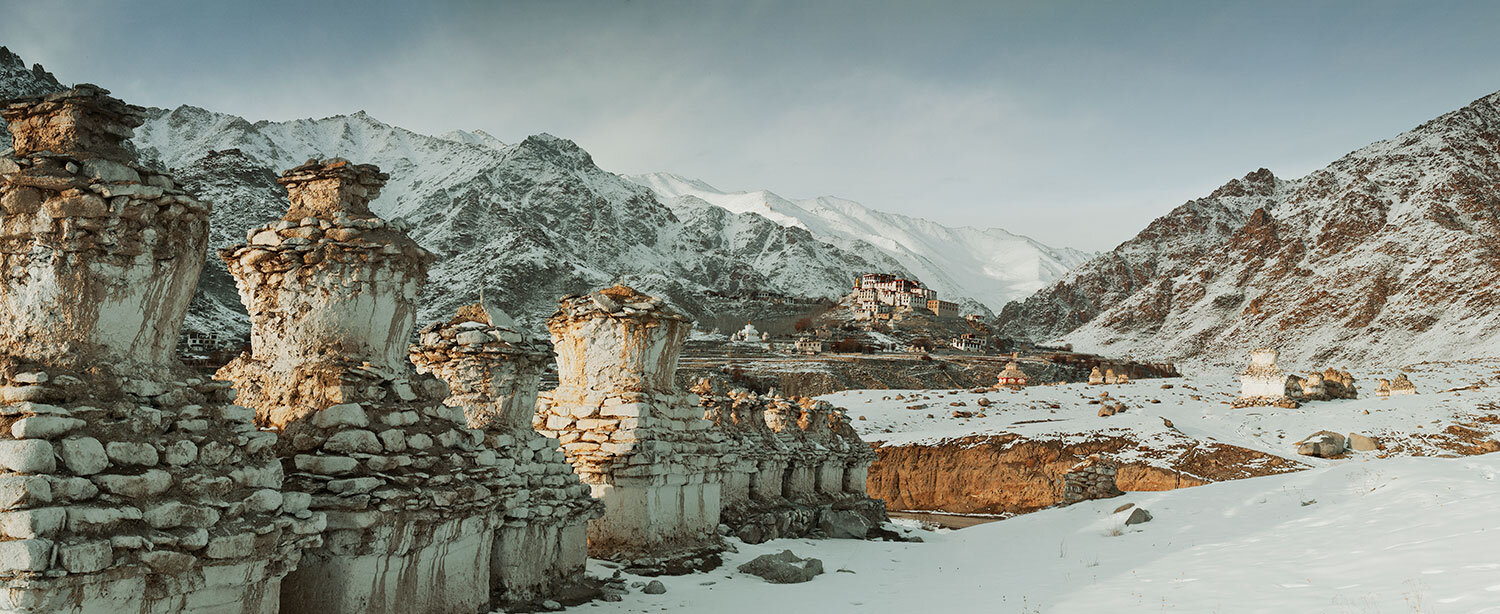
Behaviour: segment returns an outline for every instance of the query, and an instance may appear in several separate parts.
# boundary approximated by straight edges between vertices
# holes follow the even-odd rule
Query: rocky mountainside
[[[1276,347],[1295,368],[1310,368],[1328,363],[1392,364],[1500,353],[1500,137],[1500,93],[1495,93],[1398,136],[1366,146],[1303,178],[1280,181],[1263,169],[1227,184],[1206,198],[1191,201],[1152,223],[1140,235],[1091,261],[1026,300],[1005,306],[1001,316],[1006,332],[1041,340],[1065,340],[1082,350],[1222,364],[1239,364],[1250,347]]]
[[[31,96],[60,90],[64,88],[52,74],[43,69],[39,63],[28,69],[23,60],[4,46],[0,46],[0,98]],[[0,120],[0,150],[8,150],[10,146],[10,136],[4,120]]]
[[[731,211],[755,213],[784,226],[808,229],[818,238],[866,257],[886,256],[896,261],[943,297],[966,305],[966,312],[996,311],[1008,302],[1028,296],[1089,259],[1091,254],[1068,248],[1054,248],[998,228],[947,227],[928,220],[872,210],[854,201],[828,196],[798,200],[787,199],[767,190],[740,192],[723,191],[704,182],[667,173],[627,176],[632,181],[651,188],[671,207],[684,208],[708,203]]]
[[[425,320],[445,318],[459,306],[477,300],[480,293],[531,325],[552,312],[560,295],[622,282],[667,299],[708,328],[760,318],[788,318],[815,308],[817,301],[845,294],[855,273],[878,270],[914,274],[880,248],[840,236],[834,242],[803,226],[779,224],[762,215],[678,199],[668,206],[652,191],[599,168],[585,150],[568,140],[541,133],[511,146],[483,132],[454,131],[434,138],[380,122],[363,112],[320,119],[256,122],[187,105],[170,110],[152,109],[133,141],[143,158],[154,159],[174,171],[182,185],[214,205],[211,250],[244,241],[246,229],[280,216],[287,206],[285,192],[274,182],[278,173],[310,158],[336,156],[379,165],[392,179],[372,206],[378,214],[407,224],[413,237],[442,258],[433,268],[422,315]],[[247,329],[246,318],[228,274],[212,250],[186,326],[190,330],[237,334]],[[9,52],[0,57],[0,98],[60,89],[61,85],[38,67],[30,70]],[[978,302],[968,301],[975,310],[988,313]]]

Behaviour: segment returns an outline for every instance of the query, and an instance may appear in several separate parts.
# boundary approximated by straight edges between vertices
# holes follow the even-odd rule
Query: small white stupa
[[[1251,351],[1251,363],[1240,375],[1242,387],[1240,398],[1260,398],[1277,399],[1285,397],[1287,376],[1276,364],[1278,353],[1275,349],[1262,348]]]
[[[731,341],[744,341],[753,342],[760,341],[762,337],[761,333],[748,320],[745,327],[731,335]]]

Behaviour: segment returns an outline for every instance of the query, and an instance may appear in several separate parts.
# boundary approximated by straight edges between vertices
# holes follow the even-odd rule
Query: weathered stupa
[[[880,533],[886,520],[884,503],[865,494],[867,470],[877,456],[848,423],[841,410],[824,401],[724,389],[704,379],[685,396],[675,388],[676,361],[691,324],[659,300],[618,285],[589,295],[563,297],[559,311],[549,320],[559,368],[559,387],[542,395],[535,424],[539,431],[559,438],[573,466],[606,505],[605,516],[589,525],[590,550],[594,555],[666,558],[718,548],[717,529],[721,521],[745,541],[756,543],[778,537],[818,536],[860,538]]]
[[[1278,352],[1273,349],[1255,349],[1250,353],[1251,363],[1240,373],[1241,389],[1239,403],[1251,405],[1259,404],[1270,405],[1286,398],[1288,376],[1276,363]]]
[[[756,544],[773,538],[817,536],[841,538],[862,538],[878,534],[887,519],[883,502],[869,497],[865,491],[868,469],[877,456],[852,428],[842,410],[822,400],[782,398],[774,389],[763,396],[737,387],[724,391],[722,384],[702,378],[692,386],[706,419],[726,435],[729,448],[724,467],[721,520],[743,541]]]
[[[449,385],[451,393],[445,402],[464,411],[470,428],[482,430],[505,466],[514,467],[517,478],[510,487],[491,494],[512,503],[507,504],[505,523],[498,527],[491,562],[495,587],[510,602],[534,600],[576,581],[582,576],[588,553],[587,522],[601,515],[603,506],[592,498],[558,450],[559,442],[537,433],[532,426],[542,371],[549,362],[546,345],[525,337],[505,314],[476,304],[462,308],[453,319],[422,328],[418,343],[410,347],[410,355],[419,372],[435,374]]]
[[[414,323],[417,296],[432,257],[393,225],[373,215],[367,207],[387,178],[374,167],[334,159],[311,162],[285,172],[279,181],[288,188],[291,206],[283,219],[248,232],[249,244],[221,250],[252,319],[252,349],[219,371],[218,376],[234,382],[242,401],[255,409],[258,422],[283,434],[279,450],[288,473],[285,490],[311,496],[312,509],[328,513],[324,546],[305,551],[301,565],[282,584],[282,612],[326,614],[365,612],[480,612],[492,606],[492,590],[508,587],[504,561],[494,561],[508,519],[524,519],[534,512],[551,519],[583,493],[583,486],[558,473],[542,491],[525,493],[533,466],[517,466],[516,457],[546,462],[558,454],[543,443],[519,441],[498,431],[473,428],[463,408],[444,405],[449,388],[433,377],[417,375],[407,359],[407,342]],[[537,558],[538,577],[553,575],[549,561]],[[540,583],[517,580],[516,585],[529,592]]]
[[[554,391],[542,394],[534,424],[539,432],[558,439],[575,471],[605,505],[605,516],[589,524],[589,550],[593,556],[657,556],[717,549],[721,506],[721,483],[726,447],[722,433],[710,429],[694,397],[678,392],[674,380],[678,357],[692,323],[659,300],[622,285],[585,295],[564,296],[557,311],[547,322],[556,352],[559,385]]]
[[[1028,378],[1024,372],[1019,368],[1018,357],[1013,355],[1012,359],[997,377],[996,389],[1002,388],[1016,390],[1024,388],[1028,382]]]
[[[280,580],[297,562],[301,547],[317,544],[325,517],[308,509],[308,497],[283,495],[283,467],[272,452],[277,436],[255,430],[252,411],[229,404],[228,387],[193,376],[174,359],[174,346],[201,269],[208,235],[209,206],[178,190],[169,174],[141,165],[124,144],[145,116],[142,108],[124,104],[96,86],[80,85],[72,90],[8,103],[0,113],[12,131],[14,151],[0,157],[0,261],[0,412],[8,427],[0,440],[0,509],[4,510],[0,548],[0,612],[275,613]]]

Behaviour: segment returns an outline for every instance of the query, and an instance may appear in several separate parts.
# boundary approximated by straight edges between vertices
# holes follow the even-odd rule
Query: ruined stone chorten
[[[622,285],[589,294],[564,296],[557,311],[547,322],[556,352],[559,385],[554,391],[542,394],[534,424],[540,433],[557,438],[576,472],[606,506],[604,517],[589,523],[589,549],[594,556],[659,555],[717,548],[721,506],[721,485],[726,448],[723,433],[711,429],[694,397],[677,391],[674,380],[678,357],[692,323],[658,300]]]
[[[582,577],[587,557],[587,522],[601,515],[603,505],[592,498],[558,448],[559,442],[537,433],[532,426],[541,374],[550,360],[544,344],[526,338],[503,313],[491,312],[477,304],[462,308],[454,319],[422,328],[418,343],[410,347],[410,357],[420,373],[431,373],[448,383],[451,393],[445,402],[464,411],[470,428],[483,430],[506,466],[513,466],[519,479],[505,489],[495,491],[491,496],[508,501],[504,525],[498,527],[491,559],[492,588],[507,602],[524,602],[547,596]]]
[[[256,431],[252,411],[229,404],[234,395],[224,384],[195,377],[174,359],[174,347],[200,272],[208,236],[209,206],[178,189],[170,175],[137,162],[125,144],[146,111],[113,98],[97,86],[81,85],[71,90],[7,103],[0,112],[12,131],[14,152],[0,159],[0,261],[0,412],[7,427],[0,439],[0,507],[5,513],[0,544],[0,612],[262,613],[276,611],[279,582],[298,561],[300,548],[317,544],[325,517],[308,509],[310,496],[283,493],[283,469],[273,452],[277,434]]]
[[[1117,464],[1103,459],[1096,455],[1091,455],[1068,470],[1064,475],[1063,492],[1060,505],[1071,505],[1082,501],[1117,497],[1124,494],[1118,487],[1116,482],[1118,470]]]
[[[217,376],[233,381],[241,402],[255,409],[258,422],[283,434],[279,451],[287,473],[286,490],[311,495],[313,509],[328,514],[324,545],[305,551],[301,565],[282,582],[282,613],[428,612],[480,612],[491,607],[493,544],[507,513],[525,514],[525,495],[506,500],[495,494],[521,489],[529,478],[510,461],[516,441],[498,433],[470,428],[464,409],[443,404],[448,386],[429,376],[418,376],[407,359],[407,342],[414,323],[417,296],[432,257],[395,226],[371,214],[368,204],[388,178],[375,167],[333,159],[309,162],[282,174],[292,204],[283,219],[248,232],[248,244],[220,250],[251,316],[252,349],[221,369]],[[534,456],[551,453],[523,443]]]
[[[887,520],[883,502],[867,497],[865,488],[869,465],[877,458],[873,450],[861,440],[840,409],[822,400],[781,398],[774,390],[763,396],[737,387],[724,392],[721,384],[701,378],[690,391],[697,394],[706,419],[725,433],[728,444],[722,490],[722,520],[743,541],[756,544],[773,538],[816,535],[863,539]]]
[[[1394,396],[1417,394],[1417,390],[1414,384],[1410,381],[1405,373],[1399,373],[1394,380],[1389,383],[1388,390],[1388,394]]]
[[[1105,377],[1098,366],[1096,366],[1091,369],[1087,383],[1090,385],[1101,385],[1106,383]]]

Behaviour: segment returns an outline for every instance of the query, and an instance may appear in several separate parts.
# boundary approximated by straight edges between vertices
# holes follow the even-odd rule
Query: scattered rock
[[[1379,442],[1375,439],[1358,433],[1350,433],[1348,436],[1348,442],[1349,448],[1358,451],[1373,451],[1380,448]]]
[[[739,572],[759,577],[770,583],[785,584],[807,582],[824,572],[822,561],[815,558],[803,558],[796,556],[791,550],[783,550],[782,553],[762,555],[738,567]]]
[[[1331,458],[1343,453],[1346,446],[1346,441],[1344,435],[1325,430],[1313,434],[1298,443],[1297,453],[1304,455],[1325,458]]]
[[[650,594],[654,595],[667,593],[666,588],[663,583],[658,580],[651,580],[641,591],[645,594]]]
[[[1145,508],[1135,507],[1123,524],[1127,526],[1148,522],[1153,519],[1152,515]]]

